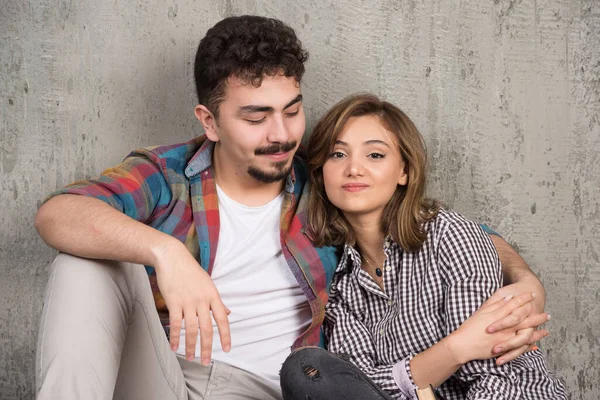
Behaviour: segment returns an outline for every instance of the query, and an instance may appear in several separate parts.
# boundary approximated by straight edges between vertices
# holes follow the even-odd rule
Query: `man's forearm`
[[[534,302],[539,312],[544,311],[545,301],[545,290],[541,282],[526,263],[512,247],[503,239],[496,235],[490,235],[500,259],[502,266],[504,285],[519,284],[527,284],[536,295],[536,298]]]
[[[157,253],[166,247],[174,244],[175,239],[170,236],[131,218],[108,205],[100,200],[83,196],[64,194],[52,198],[39,209],[35,221],[35,227],[40,235],[48,245],[60,251],[86,258],[106,259],[130,262],[148,265],[155,265]]]

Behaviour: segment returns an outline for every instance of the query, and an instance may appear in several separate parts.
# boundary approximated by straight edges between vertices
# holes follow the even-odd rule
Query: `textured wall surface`
[[[0,9],[0,305],[0,398],[5,399],[34,398],[34,351],[47,269],[55,254],[36,236],[32,221],[37,207],[48,192],[78,178],[96,175],[138,146],[182,141],[202,133],[193,116],[193,58],[198,40],[213,23],[226,16],[253,13],[280,18],[295,28],[311,54],[303,86],[309,126],[330,106],[345,95],[357,91],[372,91],[398,104],[414,119],[426,138],[432,162],[431,193],[470,218],[490,224],[516,246],[547,286],[551,336],[542,343],[551,368],[565,381],[573,399],[600,399],[600,257],[600,0],[403,0],[215,1],[3,0]]]

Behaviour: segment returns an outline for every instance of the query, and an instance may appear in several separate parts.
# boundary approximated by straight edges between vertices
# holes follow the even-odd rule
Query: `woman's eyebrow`
[[[368,140],[363,143],[368,144],[379,144],[383,145],[387,147],[391,147],[389,144],[382,140],[374,139],[370,140]]]
[[[366,145],[378,144],[383,145],[389,148],[391,148],[391,146],[389,144],[382,140],[375,139],[371,139],[364,142],[365,146]],[[334,145],[338,145],[348,147],[348,143],[341,140],[336,140],[334,144]]]

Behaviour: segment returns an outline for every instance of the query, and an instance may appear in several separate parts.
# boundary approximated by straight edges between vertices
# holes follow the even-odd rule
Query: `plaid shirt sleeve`
[[[167,182],[158,165],[142,155],[136,154],[127,157],[121,164],[106,170],[96,179],[76,181],[53,193],[44,200],[46,201],[55,196],[62,194],[68,194],[81,195],[96,198],[103,201],[117,210],[140,222],[149,223],[156,209],[161,205],[169,202],[171,193]]]

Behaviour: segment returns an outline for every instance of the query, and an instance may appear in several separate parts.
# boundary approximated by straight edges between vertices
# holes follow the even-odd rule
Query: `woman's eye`
[[[341,152],[332,152],[330,155],[331,158],[341,158],[345,156],[345,154]]]
[[[381,153],[374,152],[369,154],[368,157],[376,159],[380,159],[385,157],[385,155]]]
[[[298,115],[300,110],[299,109],[294,112],[290,112],[285,114],[287,118],[288,117],[293,117]]]

